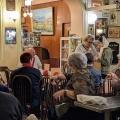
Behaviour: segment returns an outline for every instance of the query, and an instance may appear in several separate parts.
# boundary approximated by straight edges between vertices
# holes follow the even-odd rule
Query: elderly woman
[[[113,57],[111,49],[108,47],[109,44],[107,40],[104,36],[101,35],[98,39],[98,45],[100,48],[100,52],[98,57],[95,57],[95,61],[96,60],[101,63],[101,68],[102,78],[104,79],[110,71],[110,66],[112,63]]]
[[[81,52],[85,54],[87,53],[91,53],[94,55],[92,56],[97,56],[97,52],[93,44],[92,44],[94,40],[94,37],[92,35],[88,35],[83,39],[83,43],[77,46],[76,50],[74,51],[77,52]]]
[[[79,52],[75,52],[71,54],[70,54],[68,58],[68,65],[69,65],[72,72],[70,75],[64,74],[59,74],[55,76],[54,75],[51,79],[55,80],[60,79],[65,79],[69,77],[70,79],[66,86],[67,87],[63,90],[61,90],[53,94],[54,98],[57,99],[60,97],[58,96],[63,96],[65,97],[67,102],[71,102],[75,100],[77,100],[77,95],[80,94],[93,95],[95,94],[94,90],[94,86],[93,79],[88,69],[86,68],[87,64],[87,58],[84,53]],[[75,107],[73,106],[72,108],[70,107],[67,113],[64,114],[57,119],[60,120],[78,120],[76,119],[81,120],[80,118],[83,117],[83,118],[86,116],[83,116],[85,112],[86,115],[86,111],[80,108]]]

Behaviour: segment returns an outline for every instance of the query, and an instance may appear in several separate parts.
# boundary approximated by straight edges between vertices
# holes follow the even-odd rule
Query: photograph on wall
[[[88,34],[94,35],[94,24],[88,24]]]
[[[102,2],[94,1],[96,2],[91,2],[91,7],[97,7],[102,6]],[[101,10],[94,10],[97,12],[101,12]]]
[[[108,37],[111,38],[119,38],[120,36],[120,27],[118,26],[108,26]]]
[[[109,0],[102,0],[102,5],[109,5]]]
[[[47,8],[41,9],[32,10],[33,14],[32,25],[33,29],[32,27],[32,32],[41,32],[41,35],[53,35],[54,33],[53,27],[54,29],[53,22],[53,8],[51,7]]]
[[[102,10],[102,17],[106,17],[109,18],[110,16],[110,10]]]
[[[8,44],[16,44],[16,28],[10,28],[6,27],[5,30],[5,43]]]
[[[117,24],[117,11],[111,11],[110,14],[110,24]]]

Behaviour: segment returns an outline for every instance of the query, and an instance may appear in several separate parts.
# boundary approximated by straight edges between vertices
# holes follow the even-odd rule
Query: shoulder
[[[40,58],[36,55],[35,54],[35,59],[39,59]]]

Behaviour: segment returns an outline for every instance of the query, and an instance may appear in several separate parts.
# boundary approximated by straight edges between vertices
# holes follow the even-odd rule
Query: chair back
[[[16,75],[12,80],[12,87],[14,96],[19,100],[22,106],[31,105],[32,101],[32,84],[31,80],[28,76],[24,75]]]
[[[7,69],[9,68],[6,66],[0,66],[0,72],[4,72],[6,68]]]
[[[9,83],[10,75],[12,71],[13,70],[5,69],[5,74],[7,79],[7,83]]]

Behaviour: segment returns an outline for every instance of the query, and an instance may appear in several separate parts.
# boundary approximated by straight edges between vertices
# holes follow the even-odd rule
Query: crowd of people
[[[91,35],[87,35],[84,39],[82,44],[78,45],[75,52],[71,53],[68,58],[67,63],[67,64],[72,72],[70,73],[62,73],[52,76],[51,77],[52,80],[56,81],[59,79],[61,80],[68,79],[68,83],[66,85],[65,89],[55,92],[53,95],[54,98],[58,100],[59,96],[64,96],[65,102],[70,103],[70,106],[67,112],[58,117],[57,120],[93,120],[94,118],[97,120],[103,120],[103,114],[97,114],[96,112],[92,112],[88,110],[74,106],[73,101],[77,100],[77,96],[78,94],[82,94],[94,96],[95,94],[95,88],[100,86],[102,85],[105,78],[108,77],[109,79],[113,79],[112,86],[119,91],[120,81],[119,77],[115,74],[120,65],[120,55],[118,55],[118,63],[115,69],[111,72],[110,71],[110,67],[112,63],[113,58],[111,49],[108,47],[109,43],[105,37],[106,36],[100,36],[98,40],[99,54],[96,50],[96,49],[93,44],[94,39]],[[35,51],[33,48],[29,48],[29,49],[21,54],[20,58],[20,62],[18,66],[19,68],[13,71],[12,72],[10,76],[9,89],[9,91],[12,91],[12,79],[17,75],[18,75],[22,74],[27,76],[31,79],[32,85],[32,103],[35,109],[34,108],[33,114],[37,117],[36,113],[36,109],[39,110],[40,100],[39,81],[42,76],[41,72],[40,72],[42,68],[42,65],[38,57],[35,53]],[[22,108],[19,102],[14,96],[7,93],[0,92],[0,102],[4,104],[0,108],[0,112],[4,114],[0,114],[0,120],[6,119],[13,120],[22,120]],[[95,70],[93,66],[95,62],[99,62],[101,65],[101,71]],[[53,120],[50,117],[49,120]],[[116,94],[119,95],[119,92]]]

